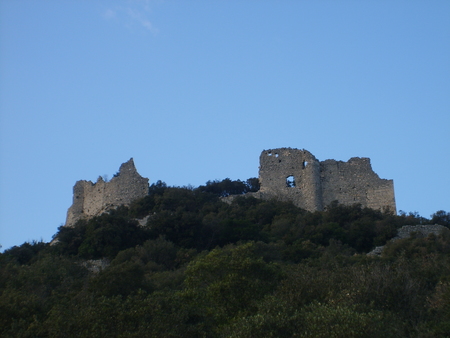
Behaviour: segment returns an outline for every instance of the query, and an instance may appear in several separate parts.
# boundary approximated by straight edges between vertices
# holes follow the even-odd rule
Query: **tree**
[[[256,245],[252,242],[238,246],[213,250],[205,256],[190,263],[186,271],[186,295],[195,295],[193,299],[201,299],[205,307],[206,313],[213,313],[222,320],[228,321],[240,314],[244,314],[255,306],[255,302],[274,290],[282,276],[280,267],[274,263],[266,263],[262,258],[255,255]]]
[[[450,227],[450,212],[445,212],[444,210],[440,210],[438,211],[432,215],[431,214],[432,219],[431,220],[431,224],[437,224],[445,226]]]

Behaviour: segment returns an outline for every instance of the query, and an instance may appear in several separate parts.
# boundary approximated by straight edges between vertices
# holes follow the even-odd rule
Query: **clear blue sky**
[[[163,180],[169,185],[199,185],[213,179],[258,177],[258,156],[263,149],[288,147],[308,149],[320,160],[333,159],[346,161],[352,157],[370,157],[374,171],[382,178],[394,179],[397,209],[428,217],[438,210],[450,210],[450,1],[300,1],[113,1],[20,0],[0,2],[0,243],[4,249],[33,240],[49,241],[59,226],[65,222],[67,209],[72,204],[72,187],[78,179],[95,180],[100,174],[112,177],[122,163],[133,157],[139,173],[152,181]]]

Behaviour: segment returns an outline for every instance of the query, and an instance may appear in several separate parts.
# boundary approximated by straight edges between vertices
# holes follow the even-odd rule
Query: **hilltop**
[[[348,205],[334,201],[322,210],[308,210],[291,201],[273,197],[255,198],[256,193],[263,191],[264,180],[251,179],[210,181],[200,187],[171,187],[160,181],[151,184],[141,197],[113,203],[109,200],[96,211],[80,217],[68,226],[59,227],[52,245],[41,242],[26,243],[6,250],[0,257],[0,336],[5,337],[106,337],[292,337],[323,337],[334,336],[357,337],[446,337],[450,331],[450,213],[440,210],[427,219],[415,213],[396,212],[388,208],[371,208],[360,203]],[[142,184],[149,184],[139,178],[131,161],[122,165],[117,176],[108,182],[101,180],[81,184],[108,193],[124,179],[134,178]],[[367,256],[370,251],[385,244],[380,256]],[[421,230],[429,224],[438,224],[429,233]]]
[[[289,201],[301,208],[310,211],[322,211],[335,202],[345,205],[359,204],[364,207],[380,210],[396,212],[396,207],[394,193],[393,180],[380,179],[376,173],[371,169],[370,159],[355,157],[346,162],[333,160],[319,161],[308,151],[290,148],[280,148],[261,151],[260,157],[259,178],[253,180],[253,185],[246,195],[262,199],[276,199],[282,201]],[[120,166],[119,170],[112,180],[107,182],[100,176],[96,182],[81,180],[76,183],[73,189],[73,203],[67,214],[66,226],[71,226],[81,219],[88,219],[123,205],[129,205],[132,201],[147,195],[149,180],[138,174],[132,158]],[[237,191],[226,199],[230,201],[242,191]]]

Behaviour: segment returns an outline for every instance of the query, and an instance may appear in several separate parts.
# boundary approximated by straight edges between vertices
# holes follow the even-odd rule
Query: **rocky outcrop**
[[[394,241],[400,239],[409,238],[413,232],[415,234],[421,237],[426,237],[431,234],[438,235],[443,231],[444,231],[449,229],[444,226],[436,224],[432,225],[406,225],[398,229],[397,236],[392,239],[392,241]]]
[[[391,239],[388,243],[391,243],[401,239],[405,239],[410,237],[413,234],[420,237],[427,237],[431,234],[438,235],[444,231],[450,231],[447,227],[436,224],[432,225],[406,225],[397,230],[397,236]],[[382,254],[384,246],[378,246],[366,255],[376,256]]]

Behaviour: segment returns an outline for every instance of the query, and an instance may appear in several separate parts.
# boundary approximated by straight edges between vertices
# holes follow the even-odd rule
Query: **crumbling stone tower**
[[[260,190],[261,195],[265,197],[276,197],[281,200],[292,201],[298,206],[307,210],[322,210],[323,206],[320,177],[320,163],[309,151],[287,148],[281,148],[272,150],[263,151],[260,156],[260,166],[259,170]]]
[[[80,219],[87,219],[91,217],[99,215],[106,211],[117,207],[121,205],[127,205],[136,199],[144,197],[148,194],[149,186],[149,180],[139,175],[135,167],[132,157],[129,161],[121,165],[119,171],[109,182],[105,182],[102,177],[99,177],[96,183],[83,180],[77,181],[73,189],[73,205],[68,209],[66,226],[72,226]]]
[[[372,170],[369,158],[352,158],[347,162],[332,160],[318,161],[309,151],[289,148],[280,148],[269,150],[264,150],[260,156],[260,162],[259,177],[261,189],[253,196],[263,198],[275,198],[287,201],[291,201],[298,206],[310,211],[323,210],[332,202],[336,200],[341,204],[350,205],[358,203],[365,207],[376,209],[396,211],[393,183],[393,180],[380,179],[378,175]]]

